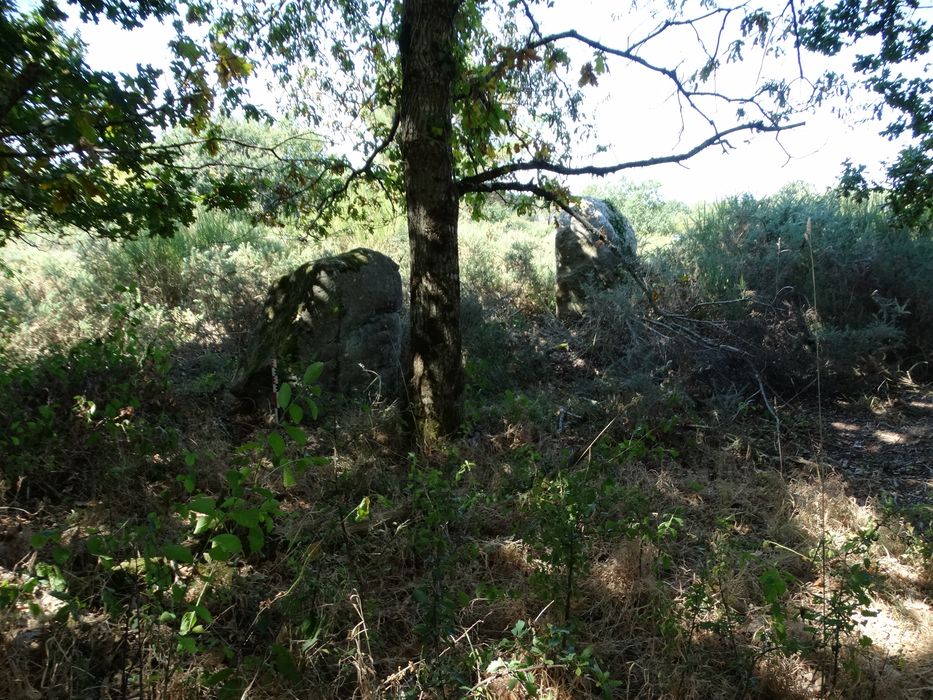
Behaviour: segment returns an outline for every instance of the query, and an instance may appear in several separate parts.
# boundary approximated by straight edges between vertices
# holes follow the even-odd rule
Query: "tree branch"
[[[346,193],[354,181],[365,174],[371,173],[375,159],[393,143],[400,123],[400,113],[396,110],[388,133],[385,137],[369,155],[363,165],[355,169],[346,177],[341,186],[326,196],[320,207],[321,213],[332,205]],[[309,186],[294,191],[280,201],[279,204],[294,199],[315,188],[319,183],[321,177],[317,177]],[[320,213],[314,220],[315,222],[321,219]]]
[[[712,146],[723,143],[726,137],[739,132],[748,131],[759,133],[778,132],[802,126],[804,122],[785,125],[767,125],[759,121],[739,125],[720,131],[686,151],[682,153],[614,164],[607,166],[592,166],[572,167],[539,159],[510,163],[461,179],[457,184],[460,193],[492,191],[482,185],[515,173],[529,171],[546,172],[562,175],[586,175],[603,176],[629,169],[638,168],[670,163],[680,163],[689,159]]]
[[[305,140],[305,135],[299,134],[285,139],[271,146],[251,143],[232,137],[221,136],[192,139],[171,143],[158,143],[138,148],[112,148],[107,145],[93,144],[86,146],[68,146],[46,151],[17,151],[12,149],[0,151],[0,158],[13,159],[53,159],[86,152],[92,150],[102,156],[119,156],[143,154],[147,155],[181,151],[190,146],[201,146],[209,142],[240,147],[244,149],[265,153],[284,163],[311,162],[322,162],[322,158],[294,158],[280,155],[277,150],[292,141]]]
[[[636,53],[633,48],[625,49],[615,48],[581,34],[575,30],[568,30],[563,32],[547,35],[525,45],[522,50],[533,50],[552,44],[567,40],[576,41],[605,54],[625,59],[646,69],[664,76],[674,84],[676,93],[682,96],[694,111],[711,125],[715,126],[713,120],[693,100],[694,92],[688,89],[675,70],[654,64]],[[666,24],[644,39],[635,43],[634,47],[641,46],[650,39],[656,37],[666,29],[679,24],[691,25],[716,13],[712,12],[694,20]],[[479,82],[483,84],[499,76],[508,64],[508,59],[504,58],[484,74]]]
[[[12,82],[7,93],[0,102],[0,123],[4,122],[9,113],[17,103],[22,100],[37,81],[41,70],[40,65],[36,62],[29,62],[24,67],[22,71]]]
[[[526,0],[521,0],[525,16],[531,24],[534,35],[540,38],[543,36],[538,23],[533,14]]]
[[[628,50],[632,51],[646,44],[672,27],[683,26],[692,26],[717,14],[722,13],[728,16],[741,6],[736,7],[728,7],[716,8],[702,15],[693,17],[689,19],[677,20],[666,20],[662,23],[653,31],[633,44],[629,45]]]

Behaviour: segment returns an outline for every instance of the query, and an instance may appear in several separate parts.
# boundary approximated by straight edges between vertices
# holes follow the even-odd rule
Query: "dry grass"
[[[510,630],[521,619],[538,635],[565,624],[559,607],[530,583],[544,562],[526,515],[515,503],[545,464],[559,462],[565,445],[585,444],[584,424],[576,433],[544,433],[535,441],[503,444],[498,433],[476,434],[449,449],[468,456],[474,467],[452,491],[456,500],[480,497],[460,518],[445,525],[452,554],[443,564],[441,589],[468,595],[452,612],[450,631],[432,641],[414,628],[425,616],[411,593],[431,582],[431,563],[413,543],[425,516],[412,503],[407,459],[391,409],[381,413],[349,414],[317,432],[313,450],[334,458],[284,495],[282,528],[269,555],[245,561],[228,574],[211,633],[263,663],[243,676],[251,697],[303,696],[273,673],[272,642],[293,651],[304,682],[316,697],[436,697],[442,687],[458,694],[449,672],[462,679],[477,697],[526,697],[514,673],[486,670],[491,659],[520,660],[544,697],[575,698],[597,693],[592,681],[575,675],[558,659],[533,663],[515,646]],[[803,605],[819,586],[819,572],[804,556],[820,538],[819,482],[804,468],[786,476],[748,457],[769,446],[753,440],[739,445],[725,435],[721,446],[691,429],[678,429],[662,439],[681,452],[614,462],[611,451],[595,452],[589,469],[646,496],[649,514],[678,513],[683,522],[676,537],[664,540],[580,530],[588,564],[578,583],[572,607],[574,648],[588,648],[619,684],[615,696],[638,698],[815,698],[828,694],[840,697],[923,697],[933,658],[933,611],[921,569],[894,532],[887,530],[871,555],[888,582],[870,606],[878,615],[860,620],[859,631],[873,639],[870,649],[851,648],[860,676],[841,672],[832,688],[820,686],[828,660],[822,653],[787,655],[769,650],[761,635],[770,625],[758,578],[767,566],[787,571],[797,579],[788,606]],[[93,590],[106,576],[93,566],[86,570],[87,609],[65,624],[52,621],[57,603],[46,591],[32,599],[44,612],[35,619],[22,604],[3,613],[6,697],[66,697],[86,685],[85,675],[116,693],[124,682],[138,683],[140,663],[158,678],[172,652],[171,629],[154,623],[127,631],[127,621],[103,614]],[[89,529],[117,528],[143,508],[157,511],[168,504],[155,488],[142,506],[136,492],[108,493],[99,502],[77,505],[68,546],[76,551]],[[847,497],[845,481],[831,475],[824,483],[829,536],[839,542],[882,517],[874,508]],[[148,689],[160,697],[190,697],[211,693],[203,684],[207,674],[230,666],[222,654],[210,651],[193,658],[176,658],[168,684],[155,681]],[[218,483],[232,453],[205,420],[203,482]],[[373,497],[373,511],[364,527],[347,517],[364,494]],[[318,620],[317,642],[305,645],[313,630],[303,629],[295,613]],[[65,511],[47,504],[42,519],[49,525],[64,521]],[[690,610],[690,594],[701,586],[708,599],[701,610]],[[28,561],[4,577],[22,581],[30,576]],[[542,456],[528,473],[528,446]],[[459,460],[435,465],[450,474]],[[17,527],[10,515],[5,532]]]
[[[810,406],[784,405],[783,462],[777,456],[772,416],[737,401],[703,402],[686,395],[671,372],[620,375],[612,323],[568,330],[550,314],[547,225],[541,221],[512,232],[509,246],[479,227],[464,230],[464,288],[480,309],[470,335],[472,424],[469,434],[413,462],[397,407],[345,408],[325,404],[325,417],[312,428],[307,453],[330,458],[287,489],[267,461],[255,460],[255,483],[275,493],[283,510],[262,551],[216,568],[208,597],[213,617],[196,656],[176,652],[177,628],[144,607],[161,599],[140,577],[107,572],[86,549],[90,533],[127,533],[153,513],[161,524],[160,537],[188,536],[171,505],[187,498],[176,478],[190,472],[184,454],[195,453],[198,488],[216,496],[225,492],[225,473],[239,460],[234,448],[266,433],[269,416],[231,416],[219,393],[194,388],[205,352],[230,352],[201,331],[228,327],[189,308],[173,378],[171,423],[152,430],[179,430],[176,448],[140,457],[147,467],[136,474],[131,458],[120,480],[101,477],[90,495],[29,500],[10,483],[0,494],[0,581],[22,586],[52,554],[48,546],[33,557],[29,536],[48,529],[62,529],[70,600],[78,606],[66,621],[54,618],[63,605],[45,582],[0,611],[0,697],[219,697],[211,674],[232,672],[236,698],[530,697],[521,680],[533,681],[540,698],[600,697],[593,669],[579,662],[585,649],[616,684],[610,698],[925,698],[933,675],[933,615],[929,562],[918,558],[911,528],[881,511],[878,499],[855,498],[846,472],[830,473],[821,486],[812,462],[814,425]],[[878,521],[883,523],[868,555],[881,579],[869,607],[878,614],[855,620],[871,647],[845,637],[841,671],[830,681],[831,656],[826,649],[777,649],[768,637],[774,623],[761,578],[771,568],[789,574],[782,604],[792,613],[838,582],[824,580],[810,553],[826,532],[837,545]],[[594,507],[572,529],[578,561],[567,621],[560,589],[568,569],[552,556],[554,543],[537,514],[557,519],[566,509],[543,510],[544,488],[560,475],[592,485]],[[328,243],[331,252],[366,244],[391,249],[405,266],[404,246],[387,234],[374,239],[351,235]],[[368,519],[358,523],[352,514],[365,496],[372,503]],[[798,620],[788,619],[788,628],[802,643],[812,638]],[[286,650],[299,675],[290,680],[279,650]],[[72,340],[80,329],[64,324],[56,332]],[[12,340],[31,353],[24,328]],[[35,327],[52,339],[52,326],[46,318]],[[589,451],[585,449],[613,418],[615,422]],[[120,551],[127,561],[139,555],[129,544]],[[45,273],[37,273],[29,289],[40,290]],[[502,367],[506,346],[517,367]],[[441,476],[433,486],[424,486],[432,469]],[[107,589],[121,605],[106,609]],[[100,451],[102,474],[111,455]],[[443,608],[431,624],[432,603]]]

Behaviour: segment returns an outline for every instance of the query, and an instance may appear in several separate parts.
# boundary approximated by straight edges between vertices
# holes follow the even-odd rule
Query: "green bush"
[[[97,258],[95,284],[106,289],[118,285],[137,284],[147,302],[173,307],[189,305],[198,298],[211,293],[214,286],[228,287],[235,272],[234,265],[218,263],[219,259],[233,260],[238,252],[250,251],[263,263],[283,255],[287,247],[284,231],[276,236],[270,228],[250,223],[247,218],[220,211],[205,211],[200,214],[194,224],[178,231],[172,238],[148,237],[118,242],[87,242],[83,252],[87,258]]]
[[[36,357],[0,356],[0,476],[9,487],[36,486],[39,492],[59,494],[65,484],[84,492],[113,475],[113,469],[123,470],[145,462],[146,456],[169,446],[173,439],[164,416],[163,400],[170,366],[169,349],[160,340],[151,341],[139,333],[141,323],[137,314],[143,308],[133,290],[126,290],[119,300],[109,305],[110,327],[100,337],[79,341],[70,347],[50,347]]]
[[[93,266],[70,245],[54,243],[41,245],[11,244],[0,250],[0,266],[7,272],[0,280],[0,313],[6,326],[5,343],[11,353],[21,356],[35,356],[48,347],[71,345],[80,339],[96,336],[105,331],[107,319],[95,311],[95,307],[111,297],[113,289],[102,290],[90,295],[79,294],[75,290],[95,288]]]
[[[798,186],[788,186],[772,197],[757,199],[750,196],[735,197],[696,212],[695,220],[678,243],[665,254],[677,262],[673,267],[695,282],[697,301],[744,299],[778,308],[786,302],[806,312],[807,325],[826,345],[828,357],[841,369],[874,355],[876,359],[906,343],[909,350],[927,352],[933,345],[933,301],[929,281],[933,275],[933,238],[893,227],[879,203],[851,201],[831,193],[818,195]]]
[[[689,208],[683,202],[666,200],[660,192],[661,184],[654,181],[639,183],[624,180],[612,184],[591,186],[584,190],[585,195],[607,200],[614,205],[616,209],[629,219],[639,239],[639,250],[650,249],[664,243],[668,242],[683,231],[688,220]]]
[[[190,228],[180,229],[173,238],[149,237],[126,241],[101,241],[80,237],[44,246],[10,245],[3,249],[0,263],[7,273],[0,280],[0,322],[5,346],[18,357],[36,357],[52,347],[69,347],[80,341],[102,336],[109,326],[108,306],[114,299],[114,289],[137,287],[143,305],[133,313],[144,336],[159,328],[170,327],[177,345],[220,331],[230,337],[251,324],[272,280],[304,257],[313,258],[316,252],[299,248],[295,231],[254,225],[246,217],[218,211],[204,211]]]
[[[551,226],[544,217],[534,218],[499,212],[499,218],[490,221],[478,222],[460,219],[461,276],[465,292],[478,298],[488,307],[507,306],[511,312],[516,306],[524,311],[540,313],[554,306],[554,291],[555,261]]]

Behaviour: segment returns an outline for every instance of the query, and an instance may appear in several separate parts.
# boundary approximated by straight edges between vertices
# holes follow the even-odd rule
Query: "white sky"
[[[868,165],[868,175],[882,176],[882,161],[892,160],[900,148],[878,134],[884,124],[855,114],[844,117],[834,115],[828,105],[816,113],[809,112],[791,120],[807,122],[804,126],[777,134],[740,134],[729,140],[734,149],[710,148],[681,165],[671,164],[625,171],[624,176],[632,180],[657,180],[666,196],[688,202],[709,201],[746,192],[761,196],[773,193],[789,182],[807,182],[820,190],[835,184],[846,159]],[[710,134],[688,123],[685,131],[669,85],[642,70],[614,70],[610,63],[610,80],[600,79],[597,129],[613,147],[599,160],[619,162],[685,151]],[[658,25],[643,12],[628,11],[626,3],[612,0],[558,0],[556,17],[541,29],[546,33],[573,27],[583,34],[611,46],[624,45],[628,39],[636,40]],[[721,69],[715,85],[726,93],[737,91],[737,86],[755,86],[761,76],[792,77],[799,74],[796,54],[761,61],[748,49],[744,62]],[[689,48],[696,40],[690,29],[673,34],[649,54],[655,62],[685,61],[685,65],[697,66],[697,60],[689,64]],[[829,68],[845,74],[851,65],[852,53],[832,61],[823,57],[803,54],[802,59],[805,75],[814,76]],[[714,116],[723,118],[720,126],[729,126],[735,110],[726,105]],[[625,14],[615,22],[605,19],[622,7]],[[718,29],[719,19],[708,29]],[[734,27],[727,35],[738,36]],[[778,13],[784,3],[775,6]]]
[[[682,165],[665,165],[626,171],[623,176],[634,181],[658,180],[666,196],[688,202],[711,201],[746,191],[759,196],[772,193],[788,182],[803,181],[821,189],[834,185],[846,157],[869,166],[869,173],[880,174],[882,161],[893,159],[898,147],[877,134],[883,123],[861,121],[853,117],[842,119],[825,110],[800,116],[806,126],[779,134],[739,135],[730,142],[736,147],[723,154],[722,148],[711,148]],[[671,88],[653,76],[610,63],[610,74],[601,77],[599,88],[590,88],[599,101],[594,106],[599,142],[611,146],[608,152],[595,157],[594,162],[608,163],[684,151],[709,134],[689,123],[683,134],[675,101],[670,99]],[[80,32],[88,47],[88,62],[96,68],[117,72],[131,70],[138,62],[164,68],[168,63],[167,41],[173,36],[172,29],[150,22],[143,28],[127,33],[103,21],[97,25],[80,25]],[[636,37],[651,27],[643,14],[628,12],[617,22],[607,22],[607,9],[628,6],[609,0],[558,0],[556,10],[540,22],[545,33],[571,28],[611,45],[624,44],[628,37]],[[796,71],[796,57],[785,57],[783,65],[764,66],[747,60],[742,67],[725,71],[717,80],[725,92],[727,81],[754,82],[760,71]],[[686,59],[684,37],[673,37],[658,49],[680,59]],[[817,71],[827,64],[813,56],[805,58],[805,69]],[[721,114],[725,125],[734,110],[726,107]],[[575,190],[591,182],[580,178],[572,184]],[[924,73],[930,69],[928,65],[917,68]]]

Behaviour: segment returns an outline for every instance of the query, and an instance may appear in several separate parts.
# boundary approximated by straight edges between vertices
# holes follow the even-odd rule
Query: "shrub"
[[[526,312],[541,312],[554,306],[554,252],[551,226],[544,217],[531,218],[514,215],[507,217],[502,213],[502,218],[480,224],[467,220],[460,221],[461,261],[461,275],[465,291],[481,300],[488,307],[508,307],[509,314],[517,307]]]
[[[92,288],[94,276],[91,266],[69,245],[54,243],[49,245],[11,244],[3,248],[0,268],[6,268],[4,278],[0,278],[0,312],[7,325],[6,343],[10,352],[17,355],[34,357],[48,347],[71,345],[81,338],[93,337],[103,332],[106,326],[106,318],[95,311],[95,307],[112,296],[112,288],[89,295],[79,294],[74,290]]]
[[[629,219],[639,238],[640,250],[649,249],[670,241],[674,237],[682,233],[688,220],[689,209],[683,202],[667,200],[662,196],[660,183],[653,181],[638,183],[625,180],[621,180],[613,184],[605,185],[591,186],[584,190],[585,195],[607,200]]]
[[[121,299],[110,305],[111,325],[99,338],[79,341],[70,347],[51,347],[36,357],[0,356],[0,477],[18,488],[36,486],[38,492],[61,495],[64,485],[86,492],[108,477],[111,469],[120,469],[140,463],[156,450],[156,443],[172,442],[167,422],[150,420],[166,408],[163,404],[167,373],[170,365],[169,350],[159,339],[147,340],[139,331],[141,323],[136,314],[143,308],[133,290],[126,290]],[[148,430],[152,424],[161,426],[159,430]]]
[[[265,263],[271,258],[282,256],[287,246],[284,240],[285,234],[276,237],[268,227],[254,225],[245,218],[221,211],[205,211],[200,214],[194,224],[178,231],[172,238],[148,237],[118,242],[86,242],[82,251],[84,256],[98,260],[95,284],[106,289],[118,285],[137,284],[146,302],[173,307],[191,304],[196,298],[211,294],[214,286],[230,286],[235,268],[231,263],[223,267],[216,262],[222,257],[231,262],[238,252],[251,251]]]
[[[788,186],[775,196],[757,200],[748,195],[732,198],[697,212],[694,221],[678,245],[663,254],[673,270],[693,280],[696,302],[737,300],[730,306],[719,306],[718,313],[731,321],[749,317],[749,309],[799,309],[807,329],[786,330],[792,334],[811,333],[820,339],[829,368],[840,378],[870,367],[891,356],[891,351],[904,350],[908,354],[928,352],[933,345],[933,301],[929,293],[929,280],[933,274],[933,239],[893,227],[878,203],[852,201],[830,193],[818,195],[798,186]],[[786,343],[792,352],[800,343]]]

